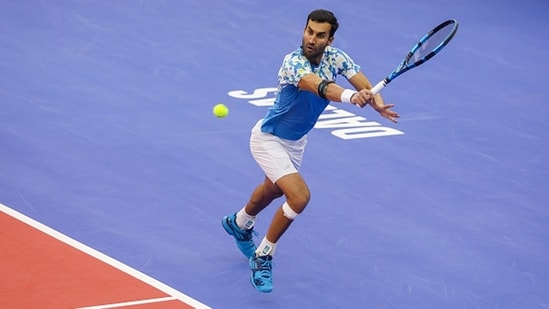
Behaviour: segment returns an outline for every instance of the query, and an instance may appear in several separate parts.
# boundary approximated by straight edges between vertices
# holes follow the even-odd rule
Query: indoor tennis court
[[[549,121],[549,83],[544,73],[549,72],[548,2],[544,0],[520,1],[301,1],[284,0],[273,2],[236,0],[176,1],[28,1],[0,1],[0,307],[19,308],[540,308],[549,308]],[[367,106],[364,110],[348,104],[332,103],[311,132],[301,171],[312,191],[312,201],[279,242],[274,260],[274,292],[261,295],[250,285],[248,264],[221,226],[221,218],[240,209],[263,177],[248,148],[250,130],[274,101],[278,70],[285,55],[299,47],[308,12],[321,7],[333,11],[341,23],[333,45],[346,51],[374,84],[385,77],[424,33],[446,19],[456,19],[460,25],[456,36],[442,52],[427,63],[399,77],[381,92],[402,116],[398,124],[391,123]],[[280,199],[259,216],[255,226],[260,242]],[[220,120],[212,115],[212,107],[219,102],[229,106],[229,116]]]

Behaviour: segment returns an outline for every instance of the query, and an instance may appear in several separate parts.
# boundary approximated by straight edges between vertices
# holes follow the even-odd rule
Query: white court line
[[[117,308],[127,306],[146,304],[160,302],[168,301],[172,300],[176,300],[176,298],[174,297],[163,297],[165,298],[148,299],[146,300],[117,303],[101,305],[86,307],[80,307],[75,309],[102,309]]]
[[[96,250],[73,239],[41,223],[18,212],[0,203],[0,211],[1,211],[37,229],[76,249],[81,251],[97,259],[114,267],[119,270],[128,274],[144,282],[185,303],[198,309],[212,309],[212,308],[190,297],[155,279]],[[100,308],[111,308],[109,307],[97,307]]]

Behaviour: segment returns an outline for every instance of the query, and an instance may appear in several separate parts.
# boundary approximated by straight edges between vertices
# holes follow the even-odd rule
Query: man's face
[[[310,20],[309,20],[305,28],[303,36],[302,45],[303,52],[307,59],[311,62],[317,64],[319,63],[323,53],[325,47],[331,44],[333,40],[333,37],[329,37],[331,26],[329,23],[320,23]]]

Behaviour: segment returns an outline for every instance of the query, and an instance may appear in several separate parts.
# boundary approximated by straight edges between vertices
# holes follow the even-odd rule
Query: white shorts
[[[269,133],[265,133],[261,132],[261,127],[263,120],[259,120],[252,130],[250,140],[250,148],[252,155],[267,177],[274,183],[283,176],[297,172],[300,168],[304,151],[307,141],[307,137],[305,136],[296,141],[284,139],[280,138]]]

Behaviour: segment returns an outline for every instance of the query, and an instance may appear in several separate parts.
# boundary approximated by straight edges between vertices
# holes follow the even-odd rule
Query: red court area
[[[166,286],[159,282],[53,230],[0,204],[0,250],[1,254],[0,273],[0,303],[2,308],[141,308],[208,308],[208,307]]]

